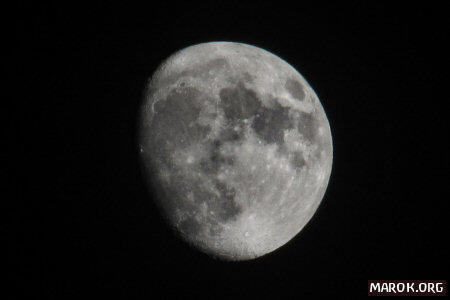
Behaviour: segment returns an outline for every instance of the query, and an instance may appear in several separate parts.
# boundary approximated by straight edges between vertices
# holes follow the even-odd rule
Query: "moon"
[[[197,249],[216,258],[234,261],[254,259],[278,249],[299,233],[316,211],[325,193],[332,167],[333,153],[330,126],[323,107],[314,91],[302,75],[288,63],[269,51],[247,44],[232,42],[210,42],[190,46],[175,53],[163,62],[146,85],[139,120],[139,151],[146,183],[155,194],[156,204],[169,224],[181,238]]]

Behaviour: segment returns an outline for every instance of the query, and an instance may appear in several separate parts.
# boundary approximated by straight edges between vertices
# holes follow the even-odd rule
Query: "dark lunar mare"
[[[277,102],[274,102],[273,108],[262,107],[258,110],[254,120],[252,126],[258,136],[263,140],[268,143],[275,143],[281,146],[284,142],[284,130],[293,128],[292,122],[289,118],[289,108],[283,107]]]
[[[287,91],[291,94],[291,96],[300,101],[303,101],[305,97],[305,94],[304,89],[301,83],[294,79],[288,79],[285,84],[285,87]]]
[[[220,91],[221,107],[224,111],[226,118],[230,121],[241,120],[246,119],[252,117],[255,113],[261,106],[260,100],[257,98],[257,94],[252,90],[245,87],[243,83],[239,83],[236,87],[232,88],[224,88]]]
[[[251,89],[246,88],[244,84],[241,82],[234,87],[230,88],[225,88],[220,91],[221,106],[230,125],[239,125],[239,121],[244,119],[253,118],[252,128],[261,139],[267,143],[275,143],[281,147],[284,142],[284,130],[297,128],[307,141],[313,143],[318,131],[319,123],[313,112],[311,113],[300,112],[300,116],[297,125],[293,119],[289,116],[290,108],[281,106],[276,98],[272,99],[271,106],[267,107],[263,106],[258,98],[257,93]],[[286,87],[291,94],[298,100],[304,100],[304,94],[303,87],[297,80],[287,80]],[[236,140],[239,137],[235,136]]]
[[[221,100],[220,104],[229,123],[232,124],[245,119],[254,118],[252,126],[258,136],[266,142],[271,143],[283,144],[283,138],[284,130],[293,128],[293,125],[289,118],[289,108],[282,107],[274,98],[272,108],[267,108],[263,106],[258,98],[257,93],[251,89],[246,88],[244,84],[240,82],[235,87],[225,88],[220,91],[220,96]]]
[[[296,151],[291,154],[290,162],[294,167],[294,168],[298,169],[298,170],[303,168],[306,164],[306,160],[304,158],[303,153],[299,151]]]
[[[158,147],[154,150],[157,154],[157,159],[162,159],[165,163],[170,164],[167,153],[173,153],[176,149],[185,148],[190,145],[197,143],[209,132],[210,128],[206,126],[201,125],[196,122],[201,109],[201,94],[197,89],[190,87],[177,88],[172,89],[166,99],[156,102],[154,106],[155,111],[150,130],[149,141],[153,147]]]
[[[311,113],[300,112],[300,115],[299,120],[297,126],[298,131],[304,136],[306,140],[312,143],[314,142],[316,137],[317,137],[318,127],[319,129],[319,123],[316,116],[315,116]]]
[[[170,182],[174,182],[178,184],[166,184],[162,178],[157,178],[153,185],[158,192],[158,197],[160,206],[164,212],[164,217],[168,218],[170,224],[176,224],[176,229],[182,236],[187,237],[197,236],[204,227],[195,217],[201,204],[206,201],[209,211],[213,211],[213,216],[209,217],[212,232],[219,233],[218,224],[235,219],[243,209],[234,200],[236,190],[215,179],[214,188],[218,191],[219,196],[211,191],[200,188],[201,184],[188,174],[184,174],[171,160],[171,156],[175,151],[184,149],[194,144],[203,143],[209,154],[201,160],[198,166],[193,166],[193,169],[199,168],[205,173],[210,175],[214,178],[221,166],[234,165],[234,156],[230,154],[222,154],[221,148],[224,142],[240,140],[242,137],[240,133],[229,129],[230,125],[221,133],[219,139],[206,141],[204,140],[211,128],[201,125],[197,122],[205,97],[199,90],[191,87],[181,86],[171,90],[166,98],[155,103],[153,119],[145,137],[143,138],[151,153],[147,160],[153,162],[148,166],[157,174],[163,167],[170,171]],[[183,216],[178,224],[176,211],[181,211]],[[193,196],[194,202],[187,201],[186,197],[190,192]]]

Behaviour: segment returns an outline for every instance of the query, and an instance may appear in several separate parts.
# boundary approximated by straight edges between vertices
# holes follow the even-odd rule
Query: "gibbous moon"
[[[230,42],[210,42],[187,47],[169,57],[159,68],[149,81],[145,91],[139,124],[139,144],[145,179],[152,191],[156,193],[156,202],[166,220],[184,240],[203,252],[223,260],[245,260],[257,258],[281,247],[301,231],[315,212],[325,193],[332,167],[332,139],[328,120],[318,97],[305,79],[290,64],[268,51],[246,44]]]

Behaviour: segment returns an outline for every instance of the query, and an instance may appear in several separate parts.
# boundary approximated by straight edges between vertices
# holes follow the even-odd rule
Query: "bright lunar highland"
[[[145,179],[154,194],[157,204],[167,221],[185,241],[207,254],[226,260],[247,260],[262,256],[282,246],[298,234],[311,218],[324,196],[331,172],[333,155],[330,126],[323,108],[315,92],[304,78],[290,64],[268,51],[246,44],[230,42],[211,42],[191,46],[174,54],[161,64],[146,86],[139,122],[139,144]]]

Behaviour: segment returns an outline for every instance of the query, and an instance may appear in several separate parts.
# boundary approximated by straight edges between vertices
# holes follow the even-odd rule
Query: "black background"
[[[300,296],[347,295],[366,296],[368,279],[448,279],[449,270],[448,221],[448,112],[445,106],[449,100],[445,42],[449,35],[446,9],[426,3],[401,7],[360,2],[309,7],[272,3],[246,4],[242,1],[201,4],[180,3],[142,7],[103,5],[87,7],[26,5],[6,10],[8,21],[6,27],[12,38],[5,61],[11,68],[9,85],[13,91],[8,98],[24,119],[12,125],[20,139],[16,145],[25,169],[20,174],[21,185],[13,192],[8,247],[15,295],[46,299],[89,298],[153,298],[201,296],[209,298],[252,298],[258,295],[278,299],[287,293]],[[334,146],[334,163],[328,190],[316,214],[300,234],[277,251],[252,261],[233,263],[215,260],[190,248],[174,236],[157,213],[140,173],[136,137],[136,118],[145,82],[162,60],[177,50],[196,43],[219,40],[249,43],[271,51],[288,61],[309,81],[321,100],[330,121]]]

